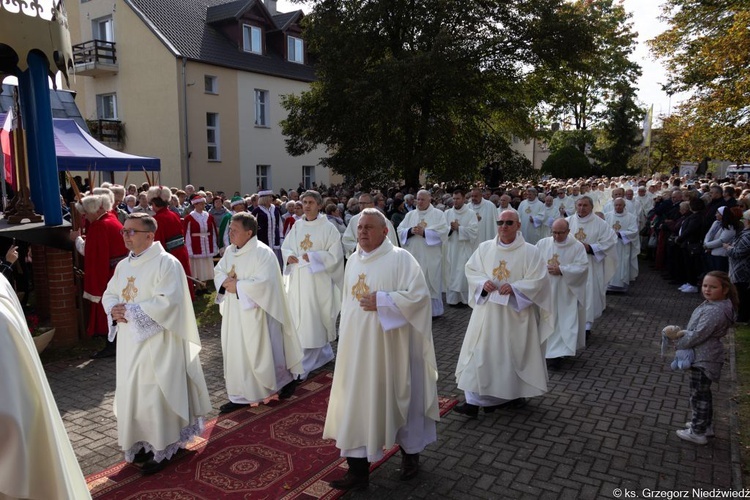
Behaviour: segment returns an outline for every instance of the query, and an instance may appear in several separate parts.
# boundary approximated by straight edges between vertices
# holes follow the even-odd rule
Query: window
[[[255,89],[255,125],[261,127],[270,127],[269,104],[269,91],[263,90]]]
[[[315,181],[315,166],[302,166],[302,175],[303,185],[305,189],[311,189],[312,185]]]
[[[271,168],[270,165],[256,165],[256,182],[258,190],[266,190],[270,189],[271,181],[270,176],[270,172]]]
[[[107,120],[118,120],[116,97],[116,94],[100,94],[96,96],[97,108],[97,118]]]
[[[219,113],[206,113],[207,151],[207,157],[209,161],[220,161],[220,148]]]
[[[259,54],[263,54],[262,39],[262,33],[261,28],[249,25],[243,25],[243,50],[247,52],[251,52]]]
[[[287,57],[288,61],[297,63],[304,64],[304,43],[302,39],[290,36],[288,36],[287,39],[288,43],[287,52]]]
[[[204,75],[204,85],[205,93],[212,94],[218,94],[218,79],[216,76]]]
[[[103,41],[114,42],[113,20],[111,15],[103,18],[96,19],[92,21],[92,34],[94,39]]]

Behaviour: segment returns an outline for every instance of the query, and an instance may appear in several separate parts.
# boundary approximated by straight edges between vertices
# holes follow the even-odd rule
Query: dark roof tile
[[[254,0],[126,0],[127,4],[132,7],[143,20],[176,56],[220,66],[296,80],[309,82],[315,79],[313,67],[287,61],[279,54],[258,55],[241,51],[235,43],[226,37],[216,28],[206,22],[207,14],[210,8],[211,20],[226,19],[227,13],[236,8],[237,13]],[[299,15],[299,12],[274,15],[274,22],[281,28],[277,20],[289,22],[288,15]],[[255,1],[262,4],[260,0]]]

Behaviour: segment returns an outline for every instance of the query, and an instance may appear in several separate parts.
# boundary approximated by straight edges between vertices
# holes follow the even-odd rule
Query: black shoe
[[[585,333],[585,337],[586,341],[588,341],[591,335],[591,330],[586,330]]]
[[[143,449],[140,450],[135,456],[133,462],[133,463],[138,464],[142,464],[148,461],[153,459],[153,453],[151,452],[147,452]]]
[[[452,409],[457,413],[468,416],[470,418],[477,418],[478,414],[479,408],[478,406],[467,403],[457,405]]]
[[[550,360],[549,361],[549,368],[553,370],[560,370],[562,366],[562,359],[563,358],[559,357],[558,358],[554,358]]]
[[[402,456],[401,469],[399,480],[404,481],[410,480],[417,476],[419,469],[419,454],[407,454],[401,449]]]
[[[165,459],[160,462],[157,462],[151,458],[143,464],[141,470],[144,475],[151,475],[161,471],[168,465],[169,461],[168,459]]]
[[[249,406],[249,404],[238,404],[230,401],[219,408],[219,413],[222,414],[230,413],[245,407]]]
[[[484,413],[491,413],[496,410],[505,409],[516,409],[523,408],[528,402],[526,398],[517,398],[500,404],[491,406],[483,407]]]
[[[99,359],[112,357],[116,357],[116,347],[114,347],[108,343],[103,349],[90,355],[90,359]]]
[[[279,399],[283,400],[288,399],[294,395],[298,383],[296,380],[292,380],[292,381],[283,387],[278,393]]]
[[[369,476],[357,476],[348,471],[342,478],[329,482],[329,487],[340,490],[356,490],[367,489],[369,486]]]

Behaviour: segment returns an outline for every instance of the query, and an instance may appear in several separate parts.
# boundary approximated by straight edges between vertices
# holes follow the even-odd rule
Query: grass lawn
[[[736,363],[738,383],[738,390],[735,398],[739,413],[738,417],[739,423],[739,433],[742,463],[743,484],[750,484],[750,326],[737,326],[735,335],[736,345]]]
[[[216,292],[212,281],[208,281],[208,289],[213,291],[209,294],[205,295],[197,295],[196,299],[193,303],[196,318],[199,330],[203,328],[210,327],[221,323],[221,317],[218,305],[214,303],[216,296]]]

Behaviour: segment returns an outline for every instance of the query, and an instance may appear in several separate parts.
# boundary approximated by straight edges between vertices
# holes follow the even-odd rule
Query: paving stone
[[[733,391],[728,362],[724,368],[721,383],[713,386],[716,436],[703,448],[681,441],[675,434],[689,416],[688,375],[670,370],[669,361],[660,357],[659,329],[668,324],[685,324],[701,297],[679,293],[643,262],[640,275],[628,294],[608,295],[606,313],[595,323],[590,345],[573,359],[566,360],[561,371],[549,371],[549,393],[531,400],[526,408],[483,413],[475,421],[451,412],[438,423],[439,440],[423,453],[423,471],[415,481],[397,481],[398,457],[388,462],[373,475],[368,492],[349,494],[346,498],[534,498],[612,498],[615,488],[644,489],[728,488],[741,486],[732,484],[730,444],[729,399]],[[44,367],[84,474],[91,474],[122,460],[112,408],[115,384],[115,361],[82,359],[57,362]],[[443,396],[464,399],[454,379],[455,366],[471,312],[470,308],[446,308],[446,315],[432,324],[439,372],[438,391]],[[225,400],[219,328],[203,328],[201,357],[214,410],[209,416],[214,417]]]

